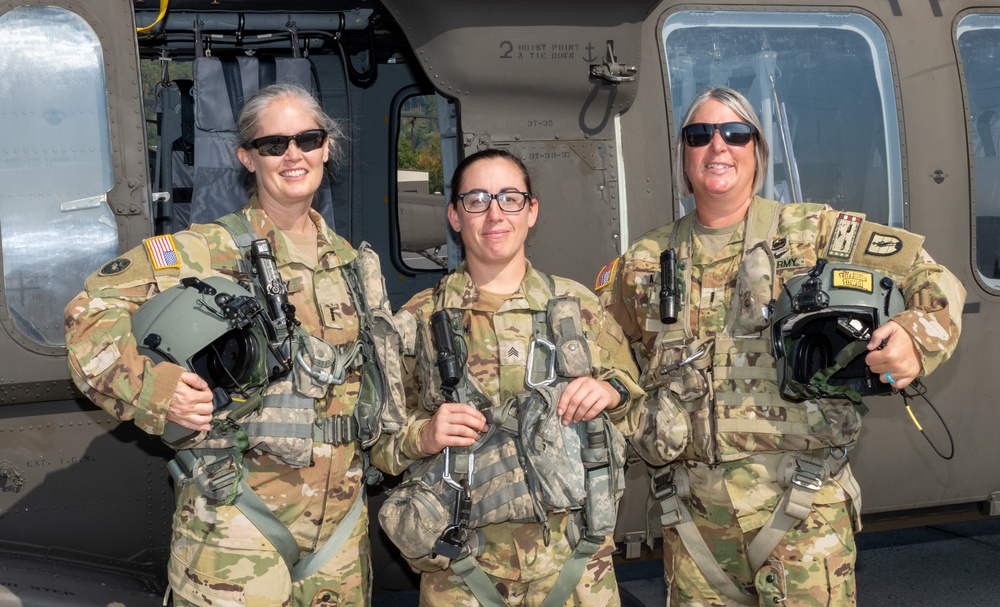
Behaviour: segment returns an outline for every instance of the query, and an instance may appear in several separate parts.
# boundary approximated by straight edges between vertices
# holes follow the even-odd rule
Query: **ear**
[[[447,214],[449,222],[452,228],[456,232],[461,232],[461,226],[460,219],[458,213],[456,204],[449,203],[447,206]]]
[[[255,170],[253,163],[248,150],[241,146],[237,147],[237,155],[239,160],[249,172],[253,173]]]
[[[528,205],[528,227],[530,228],[534,226],[536,222],[538,214],[538,202],[537,198],[532,198]]]

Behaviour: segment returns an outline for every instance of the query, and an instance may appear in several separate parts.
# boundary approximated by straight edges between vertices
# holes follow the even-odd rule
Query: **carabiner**
[[[465,489],[460,482],[454,480],[451,475],[450,447],[444,448],[444,467],[442,475],[443,480],[454,489],[461,492]],[[473,482],[474,460],[474,452],[468,453],[469,465],[469,469],[467,475],[467,483],[470,488]]]
[[[556,354],[556,345],[541,337],[534,336],[529,345],[526,367],[525,380],[525,385],[530,388],[550,385],[556,380],[556,370],[555,366]],[[540,382],[534,382],[531,377],[534,366],[534,353],[537,345],[545,346],[549,351],[549,362],[546,378]]]

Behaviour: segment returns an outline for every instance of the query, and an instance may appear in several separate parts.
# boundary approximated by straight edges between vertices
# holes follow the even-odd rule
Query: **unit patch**
[[[621,258],[617,257],[602,268],[596,278],[594,291],[598,291],[607,286],[611,283],[613,277],[618,264]]]
[[[836,288],[841,288],[862,291],[869,293],[873,293],[873,274],[865,271],[852,269],[834,269],[831,274],[832,286]]]
[[[849,259],[857,242],[863,220],[863,216],[855,215],[848,213],[840,213],[836,221],[827,253],[829,257],[844,259]]]
[[[903,249],[903,243],[901,239],[892,235],[873,232],[864,253],[870,255],[884,257],[894,255]]]
[[[130,267],[132,263],[130,259],[120,257],[107,262],[101,269],[98,276],[111,276],[119,274],[123,272]]]
[[[144,243],[151,260],[153,266],[155,270],[160,270],[168,268],[180,268],[180,263],[171,234],[166,234],[152,238],[145,239]]]

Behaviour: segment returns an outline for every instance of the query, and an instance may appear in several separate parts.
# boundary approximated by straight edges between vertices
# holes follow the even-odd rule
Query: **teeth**
[[[285,171],[281,173],[282,176],[293,177],[301,176],[307,173],[304,169],[299,169],[297,170]]]
[[[713,164],[715,163],[706,165],[708,169],[709,168],[711,169],[718,168],[729,168],[729,165],[723,164]]]

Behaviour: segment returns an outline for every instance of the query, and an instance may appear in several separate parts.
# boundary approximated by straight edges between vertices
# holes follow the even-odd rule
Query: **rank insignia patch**
[[[594,290],[598,291],[607,286],[611,283],[613,277],[618,264],[621,258],[618,257],[604,266],[597,276]]]
[[[179,258],[174,245],[174,242],[170,234],[167,234],[144,240],[144,243],[151,260],[153,266],[155,270],[160,270],[168,268],[180,268]]]
[[[117,258],[110,261],[102,267],[99,273],[100,276],[111,276],[119,274],[123,272],[131,266],[131,260],[124,258]]]
[[[844,259],[849,259],[852,254],[858,238],[864,217],[847,213],[840,213],[835,224],[827,253],[829,257]]]

